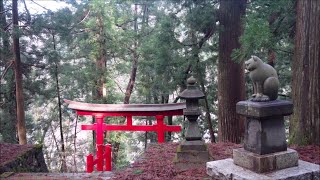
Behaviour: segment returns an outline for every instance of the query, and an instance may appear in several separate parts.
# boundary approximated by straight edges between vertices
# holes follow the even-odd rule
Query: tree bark
[[[292,95],[294,107],[294,113],[290,120],[290,139],[292,143],[300,145],[313,144],[320,144],[320,109],[319,78],[319,73],[320,65],[319,66],[320,52],[320,1],[314,0],[298,0],[296,10],[296,28],[295,45],[293,66],[292,89]]]
[[[130,77],[126,90],[124,101],[124,104],[129,104],[131,95],[134,87],[136,76],[138,64],[138,56],[136,50],[136,46],[135,44],[135,48],[132,53],[132,66],[131,70]]]
[[[96,67],[98,74],[96,81],[96,86],[94,90],[94,98],[99,101],[103,101],[106,96],[105,84],[105,80],[106,62],[107,61],[106,54],[106,39],[105,35],[103,22],[102,15],[99,15],[97,22],[98,22],[97,26],[99,27],[98,40],[99,51],[99,55],[97,58],[96,63]]]
[[[15,69],[16,90],[16,100],[17,120],[17,128],[19,140],[19,144],[27,144],[26,132],[25,121],[24,97],[23,93],[22,76],[22,71],[20,55],[19,34],[18,13],[17,0],[12,0],[12,5],[13,25],[13,49],[14,53]]]
[[[11,62],[2,73],[0,81],[3,79],[7,82],[5,88],[1,89],[3,90],[5,89],[4,97],[5,99],[5,105],[3,111],[8,113],[5,118],[1,116],[0,127],[0,131],[3,136],[4,142],[9,143],[13,143],[11,144],[17,143],[16,134],[16,113],[15,96],[15,92],[14,67],[14,62]],[[0,15],[0,24],[1,38],[3,46],[0,55],[0,66],[5,66],[11,59],[12,52],[10,50],[9,35],[5,31],[6,26],[7,28],[6,14],[3,0],[0,0],[0,12],[2,12]]]
[[[63,133],[62,116],[61,100],[60,95],[59,77],[58,65],[57,58],[55,61],[55,69],[54,73],[56,82],[56,86],[57,98],[58,104],[59,122],[59,126],[61,141],[61,145],[62,161],[61,172],[67,172],[66,158],[65,151],[64,137]],[[55,37],[54,33],[52,33],[53,43],[53,47],[55,52],[56,52],[56,48]]]
[[[241,18],[245,13],[246,0],[220,0],[219,17],[221,29],[222,29],[219,33],[219,49],[218,72],[218,125],[219,129],[218,136],[220,142],[227,142],[240,143],[244,132],[244,119],[236,113],[236,103],[245,98],[244,73],[243,63],[237,63],[231,60],[231,54],[234,48],[240,48],[239,38],[243,30],[241,24]]]
[[[136,38],[135,40],[133,49],[131,49],[132,57],[132,66],[131,70],[130,77],[126,90],[124,101],[124,104],[129,104],[130,98],[134,87],[136,76],[138,64],[138,59],[139,57],[137,51],[138,41]],[[138,6],[136,3],[135,8],[135,16],[134,25],[134,31],[136,35],[138,32],[137,15]],[[146,8],[146,6],[143,7]]]

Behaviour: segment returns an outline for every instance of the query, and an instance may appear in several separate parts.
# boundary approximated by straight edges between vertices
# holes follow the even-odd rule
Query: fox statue
[[[276,71],[273,67],[268,64],[264,63],[261,59],[256,56],[252,56],[249,60],[245,61],[245,67],[249,72],[249,76],[253,83],[253,89],[254,93],[252,97],[251,101],[257,101],[259,102],[276,100],[278,96],[279,83],[278,76]]]

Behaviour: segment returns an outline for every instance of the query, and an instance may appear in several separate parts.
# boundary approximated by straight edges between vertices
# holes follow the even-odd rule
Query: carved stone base
[[[208,153],[206,145],[201,141],[184,141],[178,146],[177,151],[176,158],[175,156],[174,162],[175,166],[179,169],[184,169],[182,170],[188,169],[201,167],[205,167],[206,164],[210,159],[209,153]]]
[[[262,102],[242,101],[238,102],[236,106],[237,113],[246,116],[245,130],[244,139],[244,149],[251,152],[262,155],[266,154],[279,152],[287,150],[287,146],[285,133],[284,116],[288,115],[292,113],[293,106],[291,102],[282,100],[276,100],[274,101]]]
[[[295,150],[291,149],[289,149],[286,151],[262,155],[256,154],[248,151],[243,148],[238,148],[240,149],[234,149],[233,152],[233,159],[235,164],[239,166],[243,167],[255,172],[261,173],[266,172],[283,169],[291,167],[298,166],[298,154]]]
[[[230,158],[228,159],[208,162],[206,167],[207,173],[212,179],[217,180],[215,179],[234,180],[290,180],[316,180],[320,179],[320,167],[319,165],[300,160],[298,162],[299,165],[294,167],[274,171],[265,173],[257,173],[236,165],[234,164],[233,159]]]

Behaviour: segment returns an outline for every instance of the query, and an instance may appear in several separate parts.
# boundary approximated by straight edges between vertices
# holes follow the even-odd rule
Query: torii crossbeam
[[[164,104],[95,104],[78,102],[64,99],[64,101],[68,104],[68,108],[75,110],[78,115],[89,115],[95,117],[96,123],[89,125],[82,125],[81,128],[83,130],[96,130],[97,159],[93,161],[93,155],[89,154],[87,157],[87,172],[92,172],[94,164],[98,164],[97,165],[96,171],[103,171],[103,163],[106,158],[106,171],[111,171],[111,145],[104,145],[103,138],[103,131],[153,131],[157,132],[158,138],[158,143],[163,143],[165,138],[165,132],[181,132],[181,126],[172,125],[168,125],[164,124],[164,116],[172,116],[183,115],[183,111],[186,107],[186,103]],[[132,125],[132,116],[155,116],[158,124],[152,125]],[[104,118],[108,116],[125,116],[127,120],[126,125],[104,124]]]

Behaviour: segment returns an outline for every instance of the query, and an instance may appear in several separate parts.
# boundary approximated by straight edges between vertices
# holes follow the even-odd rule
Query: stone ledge
[[[207,146],[203,143],[205,142],[198,140],[200,141],[185,141],[180,144],[177,151],[179,152],[188,151],[207,151]]]
[[[266,173],[262,173],[260,174],[234,164],[233,159],[229,158],[229,159],[207,162],[206,168],[207,170],[207,174],[213,179],[220,179],[237,180],[241,179],[242,180],[255,180],[259,179],[268,180],[286,180],[291,179],[289,180],[316,179],[320,179],[320,167],[319,165],[300,160],[298,162],[298,166],[293,167],[275,171]]]
[[[182,171],[187,170],[199,168],[205,168],[206,166],[206,162],[174,162],[174,164],[175,168]]]
[[[266,172],[283,169],[291,167],[298,166],[298,154],[295,150],[287,148],[289,150],[280,152],[262,155],[257,154],[247,151],[242,148],[238,148],[240,149],[234,149],[233,152],[233,159],[235,164],[242,167],[246,168],[255,172],[261,173]]]
[[[182,161],[195,162],[206,162],[211,159],[210,158],[208,151],[188,151],[184,152],[177,152],[176,156],[178,161]]]
[[[249,117],[255,117],[260,118],[274,116],[284,116],[292,114],[293,110],[293,106],[292,102],[283,100],[278,100],[263,102],[255,102],[248,100],[246,101],[241,101],[236,104],[236,112],[239,114]]]

